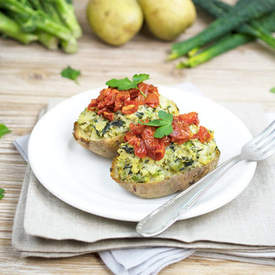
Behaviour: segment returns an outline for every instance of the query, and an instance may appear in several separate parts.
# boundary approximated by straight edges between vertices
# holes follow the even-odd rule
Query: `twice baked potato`
[[[112,162],[111,177],[124,188],[137,196],[145,198],[155,198],[165,196],[187,188],[215,168],[217,165],[220,153],[213,137],[213,133],[207,130],[211,137],[201,141],[197,134],[201,127],[196,125],[192,125],[188,127],[193,137],[189,140],[180,144],[175,142],[171,142],[166,146],[164,156],[159,160],[155,160],[148,156],[141,158],[135,154],[137,149],[128,142],[123,143],[119,146],[118,155]]]
[[[139,120],[148,120],[157,119],[159,110],[163,110],[174,115],[178,114],[178,108],[174,102],[158,94],[159,105],[152,107],[147,104],[140,104],[134,112],[128,114],[124,113],[120,110],[109,113],[105,116],[99,113],[97,109],[93,110],[88,107],[81,113],[77,121],[75,122],[74,127],[73,135],[76,141],[84,147],[97,154],[107,158],[112,158],[117,154],[117,150],[124,137],[125,133],[129,131],[129,127],[130,123],[138,123]],[[119,94],[123,94],[128,91],[120,91]],[[141,87],[148,87],[143,82]],[[107,116],[112,115],[111,119]],[[127,107],[132,105],[127,105]],[[144,91],[148,88],[144,89]]]

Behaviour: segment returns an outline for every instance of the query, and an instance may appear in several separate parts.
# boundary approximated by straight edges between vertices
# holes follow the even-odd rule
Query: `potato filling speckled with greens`
[[[178,115],[178,109],[176,105],[171,101],[160,95],[160,103],[157,108],[153,108],[146,105],[139,105],[137,112],[130,114],[123,114],[119,111],[114,114],[114,119],[111,121],[98,114],[94,111],[91,111],[86,108],[80,115],[77,122],[79,126],[82,131],[82,135],[86,138],[90,140],[94,140],[104,138],[110,138],[118,136],[126,133],[129,129],[130,123],[138,123],[139,120],[150,120],[158,118],[158,113],[161,109],[171,114]]]
[[[208,142],[203,143],[196,139],[192,139],[182,144],[170,143],[170,145],[166,148],[164,157],[160,160],[156,161],[148,157],[142,158],[137,157],[134,153],[134,148],[127,143],[122,143],[119,148],[118,153],[119,154],[113,167],[114,171],[113,172],[121,181],[126,182],[146,183],[149,182],[159,182],[169,178],[175,174],[184,172],[185,170],[206,165],[215,159],[218,150],[214,139],[212,139]],[[192,132],[196,131],[195,126],[192,126]]]

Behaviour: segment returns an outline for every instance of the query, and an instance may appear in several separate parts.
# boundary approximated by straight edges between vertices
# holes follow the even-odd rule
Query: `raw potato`
[[[87,138],[85,138],[85,134],[78,125],[77,121],[76,123],[75,121],[73,135],[76,141],[81,145],[88,150],[106,158],[112,158],[116,156],[118,147],[124,140],[124,135],[117,136],[112,138],[106,138],[95,140],[90,140]]]
[[[99,37],[104,41],[109,44],[116,46],[122,45],[132,38],[140,29],[142,25],[143,21],[143,16],[142,11],[136,0],[90,0],[87,7],[87,14],[89,23],[91,27],[98,37]]]
[[[112,167],[111,177],[124,188],[130,192],[140,197],[145,198],[156,198],[166,196],[175,193],[175,192],[184,190],[207,174],[208,173],[216,168],[219,159],[220,153],[218,149],[216,149],[216,157],[210,162],[206,165],[202,165],[201,167],[191,168],[187,170],[182,173],[178,173],[168,179],[158,182],[147,183],[121,182],[119,178],[115,173],[116,158],[113,160]]]
[[[196,10],[194,5],[191,0],[139,0],[139,2],[143,11],[146,23],[153,34],[160,39],[169,41],[174,39],[193,23],[196,18]]]

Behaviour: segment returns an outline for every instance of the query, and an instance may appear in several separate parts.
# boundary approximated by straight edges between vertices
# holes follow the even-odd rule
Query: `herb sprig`
[[[62,77],[70,79],[74,81],[75,81],[75,83],[79,84],[78,81],[78,77],[79,77],[81,73],[80,70],[73,69],[72,67],[68,66],[66,68],[62,70],[61,75]]]
[[[6,125],[2,124],[0,124],[0,138],[6,134],[10,133],[11,132]]]
[[[0,200],[4,198],[4,196],[5,190],[1,188],[0,189]]]
[[[271,94],[272,93],[275,93],[275,87],[274,87],[270,89]]]
[[[138,84],[144,81],[149,79],[151,77],[147,74],[136,74],[132,77],[132,81],[128,78],[127,77],[122,79],[112,79],[106,82],[106,85],[109,87],[115,88],[119,90],[126,90],[136,88],[138,88]],[[140,91],[143,96],[145,96],[141,91]]]
[[[139,121],[140,124],[149,126],[158,127],[155,132],[154,135],[155,138],[162,138],[169,135],[173,132],[172,121],[173,123],[173,115],[168,113],[161,110],[161,111],[158,112],[159,119],[156,119],[151,121],[147,123],[142,123],[144,122]]]

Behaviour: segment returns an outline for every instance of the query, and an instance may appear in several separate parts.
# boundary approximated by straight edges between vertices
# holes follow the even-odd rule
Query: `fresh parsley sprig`
[[[0,189],[0,200],[4,198],[4,196],[5,190],[1,188]]]
[[[136,74],[132,77],[132,81],[128,78],[127,77],[122,79],[112,79],[106,82],[106,85],[109,87],[115,88],[119,90],[126,90],[136,88],[138,88],[138,84],[144,81],[149,79],[151,77],[147,74]],[[142,91],[140,91],[143,96],[145,96],[143,92],[142,94]]]
[[[272,93],[275,93],[275,87],[274,87],[270,89],[271,94]]]
[[[70,79],[74,81],[78,84],[78,77],[79,77],[81,73],[80,70],[73,69],[72,67],[68,66],[66,68],[62,70],[61,75],[62,77]]]
[[[11,132],[6,125],[2,124],[0,124],[0,138],[6,134],[10,133]]]
[[[173,115],[168,113],[161,110],[158,114],[159,118],[160,119],[153,120],[147,123],[144,123],[140,121],[138,122],[141,124],[149,126],[158,127],[155,132],[154,137],[157,138],[162,138],[169,135],[173,132],[172,121],[173,123]]]

